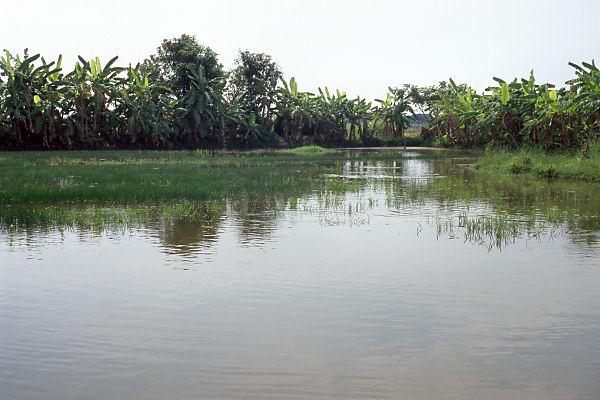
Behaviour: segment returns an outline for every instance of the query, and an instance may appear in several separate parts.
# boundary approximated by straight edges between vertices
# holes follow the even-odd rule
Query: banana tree
[[[414,114],[407,92],[403,89],[389,87],[387,96],[384,100],[378,99],[374,100],[379,104],[374,111],[376,123],[382,124],[383,133],[390,134],[395,137],[404,137],[404,133],[410,123],[410,116]]]
[[[586,136],[586,140],[596,139],[600,137],[600,71],[593,60],[591,63],[583,62],[581,66],[574,63],[569,63],[575,70],[576,78],[567,82],[571,87],[575,95],[570,101],[569,110],[572,115],[580,116],[582,120],[579,127]]]
[[[195,68],[189,68],[189,86],[183,97],[179,99],[180,121],[185,139],[188,145],[194,146],[204,142],[215,144],[221,139],[219,134],[223,116],[219,111],[224,107],[222,105],[223,101],[222,94],[214,88],[219,86],[213,80],[221,78],[207,79],[202,66],[198,66]]]
[[[29,56],[26,52],[22,61],[20,56],[14,56],[6,50],[4,55],[0,59],[0,74],[6,77],[6,81],[1,88],[3,123],[8,131],[8,143],[29,148],[42,147],[49,148],[49,138],[48,134],[51,129],[54,115],[53,103],[49,96],[56,97],[57,85],[48,86],[60,69],[53,68],[54,63],[47,64],[46,62],[39,66],[34,65],[36,60],[40,59],[40,55]]]
[[[354,99],[350,100],[349,105],[347,119],[349,127],[348,138],[348,142],[355,143],[360,140],[361,142],[365,143],[369,134],[369,124],[371,120],[371,115],[372,103],[365,100],[365,99],[359,97]]]
[[[118,139],[119,120],[115,111],[118,107],[120,90],[125,80],[119,76],[125,69],[120,67],[112,67],[119,57],[113,57],[103,68],[98,57],[88,61],[80,56],[73,71],[65,77],[71,87],[69,93],[71,97],[71,103],[72,109],[68,111],[72,116],[69,127],[78,142],[88,147],[107,146],[114,146]]]
[[[65,121],[68,117],[63,111],[65,108],[66,97],[68,92],[68,82],[64,80],[62,69],[62,56],[59,56],[56,62],[47,63],[43,58],[41,60],[44,67],[45,79],[39,89],[39,95],[34,96],[34,100],[35,108],[38,114],[34,121],[34,126],[36,131],[41,133],[42,139],[42,146],[45,148],[55,147],[59,148],[64,146],[71,147],[70,139],[66,134],[66,126]]]
[[[282,135],[284,139],[288,144],[292,141],[295,143],[300,143],[300,137],[307,128],[312,126],[313,120],[312,116],[313,98],[315,96],[311,93],[299,91],[296,80],[292,77],[288,83],[281,77],[281,85],[278,89],[275,105],[275,124],[276,128]]]
[[[146,74],[141,74],[139,65],[134,68],[130,67],[128,71],[128,77],[126,86],[121,96],[118,113],[123,118],[122,139],[127,138],[127,143],[157,148],[165,144],[173,132],[173,113],[175,109],[174,100],[169,89],[151,82]]]
[[[432,114],[434,118],[432,122],[432,126],[437,131],[439,136],[450,143],[459,144],[465,146],[470,146],[478,143],[482,131],[481,122],[481,116],[483,112],[483,106],[484,102],[483,98],[467,85],[462,84],[458,85],[450,78],[448,84],[442,82],[437,90],[437,100],[432,103]]]

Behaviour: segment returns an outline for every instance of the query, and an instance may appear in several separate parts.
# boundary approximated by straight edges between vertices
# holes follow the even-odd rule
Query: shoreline
[[[600,183],[600,150],[599,146],[593,146],[587,157],[581,152],[574,152],[546,153],[537,149],[522,149],[514,151],[498,150],[488,151],[482,154],[472,168],[477,172],[490,173],[516,176],[523,175],[534,176],[541,179],[562,179],[585,182],[595,182]]]

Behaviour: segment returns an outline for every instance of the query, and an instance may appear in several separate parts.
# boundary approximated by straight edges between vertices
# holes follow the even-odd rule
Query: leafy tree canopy
[[[271,106],[277,93],[277,84],[282,74],[276,63],[272,60],[271,56],[261,53],[254,53],[247,51],[241,51],[237,60],[234,68],[231,73],[230,82],[230,96],[233,98],[239,98],[243,106],[248,110],[263,118],[269,115]]]
[[[163,40],[162,44],[157,49],[156,54],[150,56],[150,58],[145,60],[142,68],[154,81],[163,83],[170,87],[175,93],[183,94],[188,88],[190,83],[190,70],[197,71],[199,66],[203,69],[204,75],[207,80],[214,82],[218,89],[223,90],[225,74],[223,67],[218,60],[218,54],[208,47],[199,44],[195,36],[184,34],[177,38]]]

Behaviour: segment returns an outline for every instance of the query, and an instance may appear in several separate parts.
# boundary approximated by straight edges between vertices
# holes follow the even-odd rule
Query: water
[[[600,251],[598,238],[599,186],[520,180],[491,182],[470,176],[464,169],[465,158],[421,159],[408,154],[395,161],[356,161],[323,165],[323,179],[360,180],[363,186],[340,194],[310,193],[282,207],[276,195],[245,199],[222,199],[226,207],[216,220],[202,222],[152,221],[134,226],[92,230],[34,226],[18,230],[5,227],[0,236],[0,399],[333,399],[597,399],[600,395]],[[494,216],[519,222],[515,229],[498,237],[478,228],[477,221]]]

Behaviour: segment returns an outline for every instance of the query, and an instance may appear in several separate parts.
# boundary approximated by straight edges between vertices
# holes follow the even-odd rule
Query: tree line
[[[580,65],[569,63],[574,69],[575,77],[559,88],[549,83],[538,84],[532,71],[529,77],[507,82],[499,78],[493,78],[497,85],[488,88],[481,95],[466,84],[457,84],[451,79],[437,88],[436,97],[431,106],[433,114],[429,127],[439,139],[446,143],[467,147],[471,146],[492,145],[513,148],[524,146],[536,146],[548,149],[568,149],[578,146],[586,146],[600,137],[600,72],[595,63],[584,62]]]
[[[98,58],[87,60],[81,57],[70,72],[63,69],[62,58],[50,63],[39,55],[13,55],[7,50],[0,57],[0,148],[12,150],[34,149],[173,148],[231,148],[292,146],[310,144],[337,146],[406,143],[406,130],[411,126],[421,126],[421,140],[461,146],[476,146],[490,143],[512,147],[531,145],[569,148],[596,138],[600,130],[600,72],[594,63],[573,64],[576,77],[559,90],[550,84],[537,84],[532,73],[529,78],[508,82],[495,78],[497,85],[479,94],[467,85],[448,81],[424,88],[406,84],[398,88],[391,87],[385,97],[372,102],[360,97],[350,98],[342,91],[319,88],[317,93],[301,91],[295,79],[285,79],[277,64],[266,54],[241,51],[232,70],[225,70],[214,50],[198,43],[194,36],[183,35],[162,42],[155,53],[138,65],[123,67],[116,66],[117,56],[103,65]]]

